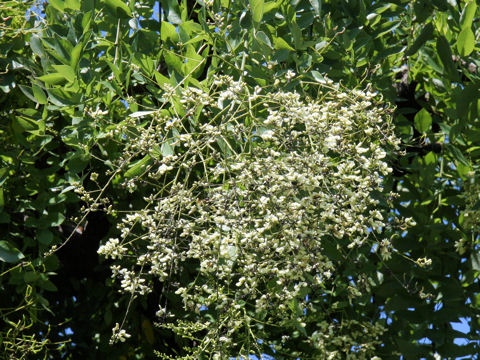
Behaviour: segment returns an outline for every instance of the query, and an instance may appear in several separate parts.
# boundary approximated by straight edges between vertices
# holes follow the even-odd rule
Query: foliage
[[[224,344],[233,354],[268,353],[279,359],[330,357],[361,358],[367,354],[383,358],[457,357],[478,354],[478,275],[480,270],[478,250],[478,109],[479,82],[476,40],[479,36],[476,1],[366,1],[362,0],[190,1],[53,0],[43,4],[17,0],[2,3],[0,22],[0,98],[2,119],[0,161],[1,291],[1,345],[6,357],[151,358],[155,350],[167,357],[184,356],[186,347],[200,353],[208,340],[232,337],[236,345]],[[304,116],[292,116],[293,111],[314,112],[333,105],[334,120],[356,102],[337,98],[341,93],[354,96],[369,85],[396,108],[391,123],[382,102],[368,98],[384,121],[366,139],[334,122],[302,128]],[[386,146],[381,137],[395,129],[401,151],[387,151],[391,174],[373,175],[375,164],[367,172],[382,191],[359,191],[360,178],[342,183],[340,164],[360,164],[360,153],[371,146]],[[341,226],[357,224],[341,211],[354,210],[353,198],[366,202],[356,217],[378,206],[378,239],[360,226],[354,230],[369,237],[362,245],[347,247],[354,239]],[[313,209],[335,207],[335,217],[319,220],[325,212],[307,210],[308,218],[288,219],[280,226],[267,229],[261,212],[280,216],[290,202],[272,202],[281,195],[290,200],[304,198]],[[283,285],[264,281],[268,276],[281,279],[270,265],[287,257],[297,260],[278,264],[277,270],[292,266],[311,276],[330,271],[331,279],[306,290],[299,273],[288,281],[294,296],[281,298]],[[244,248],[234,244],[235,234],[263,227],[267,241],[285,240],[285,252],[268,252],[258,237]],[[328,149],[314,147],[335,135],[336,125],[347,138]],[[269,266],[249,268],[242,260],[259,252]],[[129,270],[144,274],[146,288],[128,286]],[[165,224],[167,213],[159,211],[156,219],[148,210],[171,200],[170,222]],[[162,231],[167,242],[152,245],[146,242],[146,229],[156,236]],[[278,306],[278,311],[256,312],[261,295],[270,295],[264,306]],[[465,317],[470,325],[468,334],[459,333],[451,326]],[[323,256],[320,268],[298,259],[316,254]],[[323,205],[313,199],[320,190],[333,192]],[[293,121],[294,127],[267,121],[277,115]],[[189,230],[171,252],[167,250],[183,228]],[[236,312],[252,323],[235,328]],[[110,266],[123,281],[119,288],[110,276]],[[298,240],[287,230],[307,227]],[[329,186],[311,184],[322,173]],[[248,286],[253,290],[243,299],[235,295]],[[215,252],[220,244],[218,234],[231,243]],[[459,346],[453,341],[459,337],[473,341]],[[208,319],[210,328],[198,326],[198,319]],[[159,303],[162,323],[154,327]],[[352,116],[366,124],[374,119],[356,115]],[[293,167],[296,179],[283,180]],[[257,167],[271,168],[271,173],[254,172]],[[333,190],[335,181],[348,198]],[[96,257],[99,250],[114,261]],[[220,219],[207,217],[221,209]],[[189,216],[194,229],[184,227]],[[220,77],[235,83],[218,84]],[[310,230],[321,232],[304,239]],[[412,218],[408,227],[400,219]],[[265,270],[265,278],[252,270]],[[247,283],[236,285],[242,275]],[[232,220],[241,222],[233,231]],[[297,143],[286,140],[298,135]],[[334,108],[340,102],[346,110]]]

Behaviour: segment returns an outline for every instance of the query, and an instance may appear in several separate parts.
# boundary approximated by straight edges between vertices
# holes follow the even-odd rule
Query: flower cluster
[[[127,330],[121,329],[120,330],[120,326],[117,322],[115,326],[112,330],[112,336],[110,342],[111,344],[115,343],[119,341],[121,342],[125,342],[127,339],[131,337],[132,336],[125,331]]]
[[[338,87],[328,85],[317,99],[303,98],[297,93],[281,91],[262,95],[262,88],[249,89],[247,85],[226,76],[216,77],[211,92],[188,87],[171,107],[149,115],[152,119],[140,123],[137,116],[126,120],[111,134],[124,143],[125,154],[118,162],[119,169],[130,159],[130,167],[124,170],[124,187],[144,193],[144,206],[123,216],[118,226],[119,235],[100,247],[99,253],[117,261],[112,267],[114,277],[121,279],[122,290],[133,294],[146,294],[152,277],[169,284],[187,310],[201,319],[206,309],[216,309],[217,323],[209,327],[199,351],[217,354],[234,345],[241,348],[240,337],[257,343],[249,324],[260,321],[304,328],[304,311],[315,311],[306,294],[326,289],[337,268],[325,249],[343,243],[348,251],[375,243],[380,245],[382,257],[389,258],[391,250],[388,240],[380,236],[388,224],[379,207],[379,196],[383,191],[383,178],[392,172],[386,160],[387,150],[398,148],[398,139],[394,137],[387,109],[378,105],[376,94],[369,91],[344,91]],[[177,281],[186,263],[198,265],[197,274],[191,282]],[[309,340],[315,346],[325,348],[325,343],[334,340],[319,330]],[[160,304],[159,317],[165,322],[169,314],[168,305]],[[366,335],[359,331],[358,340],[344,340],[350,347]],[[352,298],[361,295],[353,285],[348,287]],[[373,337],[381,333],[380,325],[371,325]],[[177,326],[167,323],[170,328],[185,332],[185,324]],[[324,322],[333,333],[335,325]]]
[[[474,239],[480,228],[480,210],[478,205],[480,201],[480,185],[473,171],[466,176],[468,176],[464,184],[465,190],[463,194],[465,201],[465,209],[460,216],[460,223],[469,234],[466,234],[455,242],[455,250],[461,255],[465,254],[472,246]]]
[[[480,212],[478,208],[478,203],[480,200],[480,183],[476,182],[474,177],[472,177],[465,182],[465,203],[466,207],[463,216],[463,226],[468,229],[475,231],[480,227],[480,222],[479,218]]]

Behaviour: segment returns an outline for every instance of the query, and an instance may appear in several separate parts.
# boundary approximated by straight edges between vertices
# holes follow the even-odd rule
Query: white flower
[[[127,333],[124,329],[120,329],[120,327],[119,323],[116,323],[114,328],[112,330],[112,336],[110,340],[110,344],[113,344],[117,342],[117,341],[124,342],[129,338],[131,337],[131,335]]]
[[[110,238],[105,245],[100,246],[97,252],[101,255],[114,259],[119,258],[120,260],[123,256],[123,255],[128,249],[120,244],[119,239],[115,238]]]
[[[296,75],[294,71],[293,73],[293,71],[289,69],[286,74],[285,77],[287,80],[288,81],[289,81],[295,77]]]
[[[368,92],[341,92],[341,88],[329,85],[330,91],[322,101],[305,100],[297,93],[280,91],[268,93],[262,88],[249,89],[246,84],[227,76],[215,76],[212,89],[208,92],[192,88],[177,89],[185,116],[177,113],[178,102],[164,105],[176,114],[173,119],[158,113],[146,128],[134,123],[118,129],[122,135],[135,126],[139,135],[121,143],[125,146],[123,159],[136,159],[150,155],[152,165],[144,169],[146,173],[126,181],[125,186],[134,193],[140,192],[146,204],[145,208],[123,207],[118,229],[120,239],[110,239],[98,252],[119,262],[111,267],[114,278],[120,283],[120,291],[135,296],[149,293],[152,278],[167,284],[186,311],[199,316],[204,308],[213,309],[222,314],[221,326],[204,328],[199,322],[186,323],[178,319],[168,325],[178,334],[192,334],[200,329],[205,332],[203,345],[213,354],[218,346],[227,346],[250,321],[241,302],[255,305],[256,313],[268,312],[269,320],[282,322],[293,300],[300,302],[299,307],[314,311],[314,305],[304,300],[303,289],[328,289],[336,267],[324,251],[325,241],[345,240],[339,251],[349,253],[348,249],[376,245],[380,256],[386,260],[396,251],[388,240],[376,239],[371,233],[380,233],[392,220],[378,206],[379,200],[371,194],[382,190],[383,177],[389,166],[384,160],[388,147],[393,148],[397,142],[383,108],[375,109]],[[334,344],[336,324],[325,321],[318,333],[310,339],[320,350]],[[189,285],[180,281],[184,265],[198,263],[198,275]],[[368,331],[368,340],[373,344],[383,329],[379,324],[361,323]],[[116,340],[127,339],[128,335],[117,327],[114,333]],[[362,288],[350,287],[351,296],[357,296]],[[290,69],[285,77],[289,82],[297,75]],[[163,303],[156,315],[163,316],[167,313]],[[275,293],[264,292],[266,284],[275,288]],[[417,264],[428,265],[428,259],[419,259]],[[196,119],[199,104],[204,112]],[[299,324],[306,319],[294,315]],[[173,153],[159,156],[159,150]]]
[[[262,139],[267,141],[269,140],[273,140],[275,139],[274,135],[274,131],[272,130],[265,130],[260,136]]]

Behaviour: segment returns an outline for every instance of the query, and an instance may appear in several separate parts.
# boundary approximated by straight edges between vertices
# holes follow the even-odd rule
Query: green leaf
[[[6,241],[0,241],[0,261],[11,263],[15,263],[24,258],[25,256],[16,248]]]
[[[299,316],[300,316],[303,314],[303,310],[302,309],[299,305],[298,300],[294,298],[288,302],[288,306],[294,315]]]
[[[162,0],[161,2],[163,10],[166,14],[167,18],[168,21],[174,24],[178,25],[182,23],[181,17],[181,13],[178,2],[177,0]]]
[[[81,21],[81,25],[83,30],[82,33],[83,34],[87,33],[90,29],[93,15],[93,11],[89,11],[85,13],[84,13]]]
[[[84,154],[77,152],[68,160],[67,166],[68,170],[72,173],[79,173],[85,169],[90,159],[90,155]],[[70,145],[78,142],[78,140],[73,141],[69,141],[69,139],[65,137],[64,142]]]
[[[45,75],[44,75],[37,78],[39,80],[49,85],[55,85],[64,83],[67,80],[63,74],[59,73],[53,73]]]
[[[311,5],[314,10],[315,15],[320,15],[321,11],[321,6],[322,8],[321,1],[322,0],[309,0],[309,1]]]
[[[67,65],[53,65],[53,68],[59,73],[69,82],[74,82],[76,77],[75,73],[71,66]]]
[[[264,7],[264,1],[262,0],[249,0],[250,7],[252,14],[252,18],[255,25],[258,25],[261,21],[263,17]]]
[[[32,35],[30,38],[30,46],[34,54],[38,55],[40,57],[44,57],[45,55],[43,47],[42,42],[39,36],[35,35]]]
[[[456,167],[457,167],[457,171],[461,178],[465,180],[470,176],[468,175],[473,173],[473,170],[471,166],[467,166],[460,162],[457,162]],[[474,210],[473,208],[472,210]]]
[[[169,68],[176,71],[180,74],[183,75],[183,63],[179,56],[173,52],[166,50],[164,54],[165,61]]]
[[[366,16],[366,20],[368,20],[368,26],[373,28],[382,18],[383,17],[379,14],[375,13],[371,13]]]
[[[51,244],[54,238],[53,233],[50,231],[46,229],[41,229],[37,234],[37,240],[43,245],[47,246]]]
[[[24,274],[23,278],[26,283],[32,283],[36,282],[39,278],[39,273],[38,273],[34,271],[29,271]]]
[[[147,76],[152,77],[155,66],[154,60],[148,56],[144,54],[139,54],[135,56],[135,58],[140,66],[141,69]]]
[[[50,227],[55,227],[60,225],[64,222],[65,218],[65,216],[60,212],[56,211],[50,213],[46,216],[41,217],[38,223],[38,226],[41,227],[45,228]]]
[[[473,110],[477,110],[477,101],[480,97],[480,91],[478,82],[474,82],[468,85],[468,83],[461,87],[457,87],[454,91],[454,99],[456,103],[456,116],[462,119],[468,119],[469,115]]]
[[[177,32],[176,31],[176,27],[170,23],[163,21],[162,20],[161,26],[161,30],[160,34],[162,42],[171,41],[172,43],[176,45],[177,44],[179,40],[179,36]]]
[[[175,155],[174,154],[175,152],[173,146],[171,146],[169,142],[163,142],[161,146],[161,152],[163,156]]]
[[[261,43],[269,47],[270,48],[272,48],[272,45],[270,40],[266,34],[262,31],[258,31],[255,35],[256,39]]]
[[[1,90],[5,93],[9,93],[15,86],[15,78],[12,72],[5,74],[4,75],[0,74],[0,90]]]
[[[279,50],[285,50],[294,51],[294,48],[287,43],[283,38],[273,36],[274,49]]]
[[[38,278],[36,282],[36,285],[45,290],[54,292],[58,291],[58,288],[49,280],[48,279],[48,275],[44,273],[36,273],[38,274]]]
[[[304,43],[301,29],[299,27],[296,21],[297,19],[296,13],[293,7],[292,6],[288,6],[286,10],[287,14],[286,15],[287,23],[291,34],[293,38],[294,46],[295,50],[303,50],[304,48]]]
[[[23,85],[19,85],[20,90],[31,100],[35,102],[37,102],[37,100],[34,95],[33,93],[33,89],[30,87]]]
[[[66,8],[74,10],[80,10],[81,7],[80,0],[65,0],[65,8]]]
[[[456,42],[457,49],[459,53],[462,57],[470,55],[474,48],[475,44],[475,37],[470,27],[465,27],[460,33],[457,39],[457,44]]]
[[[472,0],[470,0],[463,10],[460,18],[460,22],[462,30],[466,29],[467,28],[471,28],[472,24],[475,14],[477,6],[476,1]]]
[[[3,204],[1,207],[0,205],[0,224],[8,224],[11,220],[11,219],[10,215],[4,212],[2,212],[3,208]],[[0,188],[1,196],[2,202],[3,200],[3,189]]]
[[[375,32],[373,36],[374,39],[381,37],[386,34],[391,32],[401,25],[403,21],[399,20],[395,20],[397,21],[388,21],[381,24]]]
[[[58,291],[58,289],[50,280],[44,279],[41,276],[39,281],[38,284],[39,287],[44,289],[45,290],[54,292]],[[45,274],[40,274],[43,275]]]
[[[144,158],[133,163],[130,167],[125,173],[124,175],[126,178],[130,178],[134,177],[139,176],[145,172],[147,168],[147,166],[151,164],[152,160],[151,156],[147,154]]]
[[[437,163],[437,157],[434,152],[431,151],[427,153],[424,158],[425,164],[425,165],[430,166],[436,165]]]
[[[108,8],[112,11],[119,17],[124,18],[128,17],[132,17],[132,14],[130,9],[123,1],[119,0],[102,0],[102,2],[106,4]]]
[[[319,72],[315,70],[312,70],[310,73],[315,80],[320,83],[325,84],[326,84],[326,80],[324,76]]]
[[[115,77],[116,80],[120,82],[122,74],[118,66],[109,60],[108,59],[104,59],[104,60],[110,68]],[[111,60],[113,60],[112,58]]]
[[[62,106],[75,105],[79,103],[82,97],[82,93],[77,93],[66,91],[60,88],[53,88],[47,90],[49,97],[50,101],[54,104],[58,106]]]
[[[187,45],[187,48],[185,54],[185,61],[183,65],[184,70],[182,71],[185,75],[193,73],[192,75],[194,76],[200,72],[198,71],[202,68],[200,64],[205,58],[197,53],[194,46],[192,45]]]
[[[339,261],[343,259],[342,255],[338,248],[336,244],[331,241],[322,241],[322,248],[326,255],[330,260]]]
[[[422,46],[426,43],[426,41],[433,39],[433,25],[431,22],[426,25],[423,28],[419,35],[414,42],[407,50],[405,53],[406,56],[410,56],[416,53],[420,48]]]
[[[480,271],[480,254],[473,251],[472,250],[470,261],[471,259],[472,269],[476,271]]]
[[[14,121],[14,126],[15,126],[21,130],[19,131],[25,131],[29,132],[30,131],[34,131],[39,129],[39,124],[34,120],[24,116],[15,116]]]
[[[414,125],[417,130],[421,133],[425,133],[430,129],[432,122],[432,118],[429,112],[424,108],[422,108],[415,116],[414,121]]]
[[[47,52],[56,59],[62,63],[66,65],[70,65],[70,54],[73,49],[72,45],[66,38],[62,38],[57,36],[50,38],[42,38],[42,42],[46,51]]]
[[[4,168],[0,168],[0,185],[1,187],[8,178],[9,178],[10,174],[9,167],[2,167]]]
[[[437,38],[436,46],[437,52],[444,67],[446,73],[450,79],[454,81],[458,81],[458,74],[454,63],[452,59],[452,54],[449,43],[443,35]]]
[[[37,85],[36,84],[32,84],[32,86],[33,94],[38,104],[47,104],[48,100],[46,95],[44,91]]]
[[[280,4],[280,2],[274,1],[269,1],[265,3],[264,4],[264,15],[273,10],[278,8]]]
[[[458,161],[459,162],[468,167],[470,167],[469,161],[468,161],[460,150],[455,146],[451,144],[446,144],[445,146],[448,150],[452,156],[454,160]]]
[[[75,70],[76,69],[80,59],[82,53],[83,47],[83,42],[80,42],[74,47],[71,54],[70,65],[73,70]]]
[[[52,6],[59,11],[63,13],[65,8],[65,2],[62,0],[50,0],[49,3]]]
[[[416,21],[420,23],[424,22],[431,14],[433,10],[433,6],[432,5],[431,0],[416,0],[413,4],[413,8],[415,13]]]
[[[169,85],[169,79],[157,71],[154,71],[154,76],[157,83],[160,87],[160,88],[164,89],[167,84]]]

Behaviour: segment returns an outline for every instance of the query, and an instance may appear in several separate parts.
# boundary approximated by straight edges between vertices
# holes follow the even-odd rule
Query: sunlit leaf
[[[283,38],[274,36],[273,37],[274,48],[277,50],[285,50],[294,51],[294,48],[287,43]]]
[[[102,0],[103,4],[104,3],[118,16],[123,18],[127,17],[131,17],[132,15],[130,8],[122,1],[120,0]]]
[[[80,59],[82,53],[83,47],[83,43],[81,42],[77,44],[72,51],[71,55],[70,64],[71,68],[74,70],[76,69]]]
[[[65,1],[63,0],[50,0],[49,4],[59,11],[63,13],[65,8]]]
[[[139,176],[146,171],[149,164],[151,164],[152,160],[151,156],[147,155],[144,158],[133,163],[125,173],[124,175],[126,178],[130,178],[134,177]]]
[[[257,24],[260,23],[263,17],[264,7],[264,1],[262,0],[249,0],[250,7],[253,21]]]
[[[467,27],[462,30],[458,36],[456,46],[457,44],[457,49],[460,55],[463,56],[467,56],[471,54],[474,48],[475,44],[475,37],[471,29],[472,28]]]
[[[59,73],[51,73],[38,77],[37,79],[47,84],[51,85],[55,85],[65,83],[67,80],[65,76],[63,74]]]
[[[156,112],[157,111],[137,111],[137,112],[130,114],[129,117],[133,118],[137,118],[150,115]]]
[[[80,10],[81,7],[80,0],[65,0],[65,8],[66,8],[74,10]]]
[[[14,121],[17,126],[23,131],[31,131],[38,130],[39,128],[39,124],[34,120],[26,116],[16,116]]]
[[[162,21],[161,26],[161,31],[160,36],[161,34],[161,40],[164,42],[169,40],[170,41],[174,44],[175,44],[179,41],[179,37],[175,26],[168,22]]]
[[[460,22],[462,30],[466,29],[467,28],[471,28],[477,7],[476,1],[472,0],[470,0],[466,5],[463,10],[461,15]]]
[[[48,100],[47,101],[47,97],[45,93],[38,85],[34,84],[32,84],[32,86],[33,94],[36,100],[39,104],[46,104]]]
[[[68,81],[71,82],[75,81],[75,77],[76,77],[74,70],[68,65],[53,65],[53,68],[60,74]]]
[[[428,131],[430,129],[432,122],[432,118],[429,112],[424,108],[422,108],[415,116],[414,121],[415,127],[420,133],[424,133]]]

